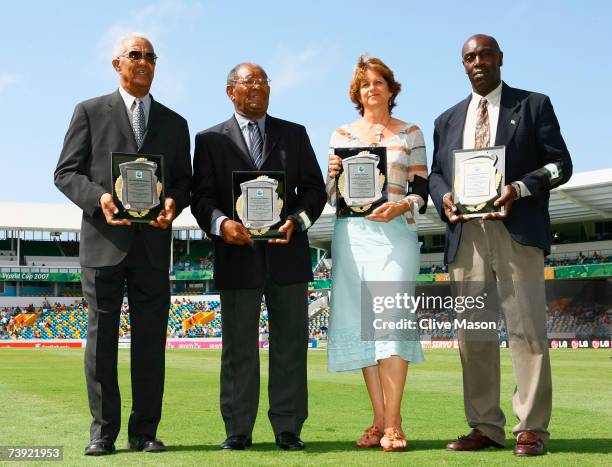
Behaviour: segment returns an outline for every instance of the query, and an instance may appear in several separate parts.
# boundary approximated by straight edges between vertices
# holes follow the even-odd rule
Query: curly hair
[[[401,89],[401,84],[395,80],[393,72],[381,59],[374,57],[370,57],[366,54],[362,54],[357,63],[350,83],[349,96],[359,114],[363,117],[364,107],[360,100],[360,90],[362,82],[365,78],[365,74],[369,70],[379,73],[385,80],[392,95],[388,102],[390,115],[393,109],[396,105],[395,100]]]

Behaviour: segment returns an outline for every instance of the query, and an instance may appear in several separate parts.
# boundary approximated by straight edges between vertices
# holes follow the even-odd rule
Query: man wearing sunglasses
[[[132,407],[128,427],[129,449],[155,453],[166,450],[163,443],[155,437],[160,419],[164,384],[165,344],[170,299],[169,266],[172,221],[188,204],[191,172],[189,132],[185,119],[154,100],[149,91],[153,80],[157,57],[150,41],[140,34],[132,33],[121,38],[116,45],[112,64],[119,77],[119,89],[111,94],[77,104],[68,129],[55,174],[55,185],[71,200],[83,210],[80,249],[81,275],[83,294],[89,305],[87,342],[85,354],[85,371],[90,410],[93,417],[90,431],[91,439],[85,450],[85,455],[105,455],[115,452],[114,443],[120,430],[121,404],[117,377],[118,335],[120,311],[126,285],[130,307],[131,345]],[[115,218],[118,211],[111,194],[111,152],[118,152],[163,155],[165,194],[163,209],[156,219],[146,224],[137,224]]]
[[[258,409],[260,380],[259,371],[258,337],[261,300],[265,294],[270,328],[269,381],[268,388],[270,408],[268,414],[279,447],[286,450],[301,450],[304,446],[300,438],[301,428],[307,416],[306,360],[308,335],[307,284],[312,278],[307,230],[322,212],[326,199],[323,177],[304,126],[275,118],[267,114],[270,91],[269,78],[261,66],[251,63],[242,63],[232,68],[227,79],[226,92],[234,107],[234,114],[226,121],[197,135],[195,144],[192,212],[200,225],[213,240],[215,251],[214,278],[216,287],[221,291],[223,348],[221,360],[221,409],[227,436],[220,448],[230,450],[241,450],[252,445],[251,435]],[[253,171],[255,175],[259,171],[285,171],[286,212],[289,218],[279,230],[286,232],[286,238],[253,242],[253,235],[242,223],[232,220],[235,208],[232,190],[232,172],[237,171]]]

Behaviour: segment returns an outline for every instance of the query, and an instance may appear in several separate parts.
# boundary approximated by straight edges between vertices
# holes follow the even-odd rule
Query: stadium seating
[[[63,256],[62,250],[61,250],[59,242],[53,241],[25,240],[20,241],[20,251],[23,256]]]
[[[185,254],[181,256],[177,265],[178,266],[187,263],[191,266],[197,266],[200,262],[200,258],[205,258],[212,254],[213,246],[211,242],[205,241],[199,241],[195,242],[190,242],[190,250],[189,254]]]
[[[26,266],[44,267],[57,268],[80,268],[80,262],[78,257],[54,256],[33,256],[29,255],[24,257],[24,261]]]
[[[85,339],[87,330],[87,306],[80,301],[68,306],[57,304],[39,308],[29,307],[24,310],[17,307],[0,309],[0,338],[34,339]],[[612,310],[605,309],[604,305],[571,302],[565,298],[549,303],[549,310],[547,327],[549,334],[569,333],[579,338],[589,338],[609,336],[612,322]],[[216,300],[195,301],[185,298],[172,302],[169,312],[168,336],[177,338],[204,337],[221,338],[221,309],[220,302]],[[311,339],[326,339],[330,312],[329,307],[325,306],[312,314],[309,323],[309,335]],[[128,304],[123,304],[120,316],[119,337],[129,337],[131,332]],[[439,322],[451,321],[454,317],[452,311],[436,312],[418,311],[417,319],[434,318]],[[262,302],[259,327],[260,334],[265,341],[269,332],[268,311]],[[429,336],[433,338],[455,338],[452,330],[437,329]],[[35,315],[37,320],[31,325],[21,324],[15,320],[20,314]],[[502,319],[499,324],[501,339],[508,339]],[[309,298],[310,303],[322,297],[321,293],[312,293]],[[198,320],[194,318],[208,316],[208,320]]]

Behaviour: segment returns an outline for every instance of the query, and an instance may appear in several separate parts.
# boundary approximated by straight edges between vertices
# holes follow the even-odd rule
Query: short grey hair
[[[242,67],[249,66],[255,67],[260,69],[266,79],[269,77],[261,65],[251,62],[242,62],[233,67],[229,72],[227,76],[227,85],[230,86],[234,85],[238,79],[238,72]]]
[[[146,40],[153,47],[151,40],[142,33],[134,32],[130,32],[118,39],[114,46],[114,53],[113,57],[117,58],[124,54],[126,50],[126,44],[130,41],[138,38]]]

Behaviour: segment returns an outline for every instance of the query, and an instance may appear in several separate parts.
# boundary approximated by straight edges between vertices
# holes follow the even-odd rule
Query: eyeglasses
[[[128,58],[131,61],[135,62],[139,61],[144,58],[148,63],[155,64],[158,57],[154,52],[147,52],[145,53],[141,51],[135,50],[131,50],[120,55],[120,57]]]
[[[271,81],[270,79],[266,78],[261,78],[257,79],[251,78],[248,78],[244,79],[237,79],[232,82],[237,83],[238,83],[242,84],[247,87],[251,88],[256,86],[267,87]]]

